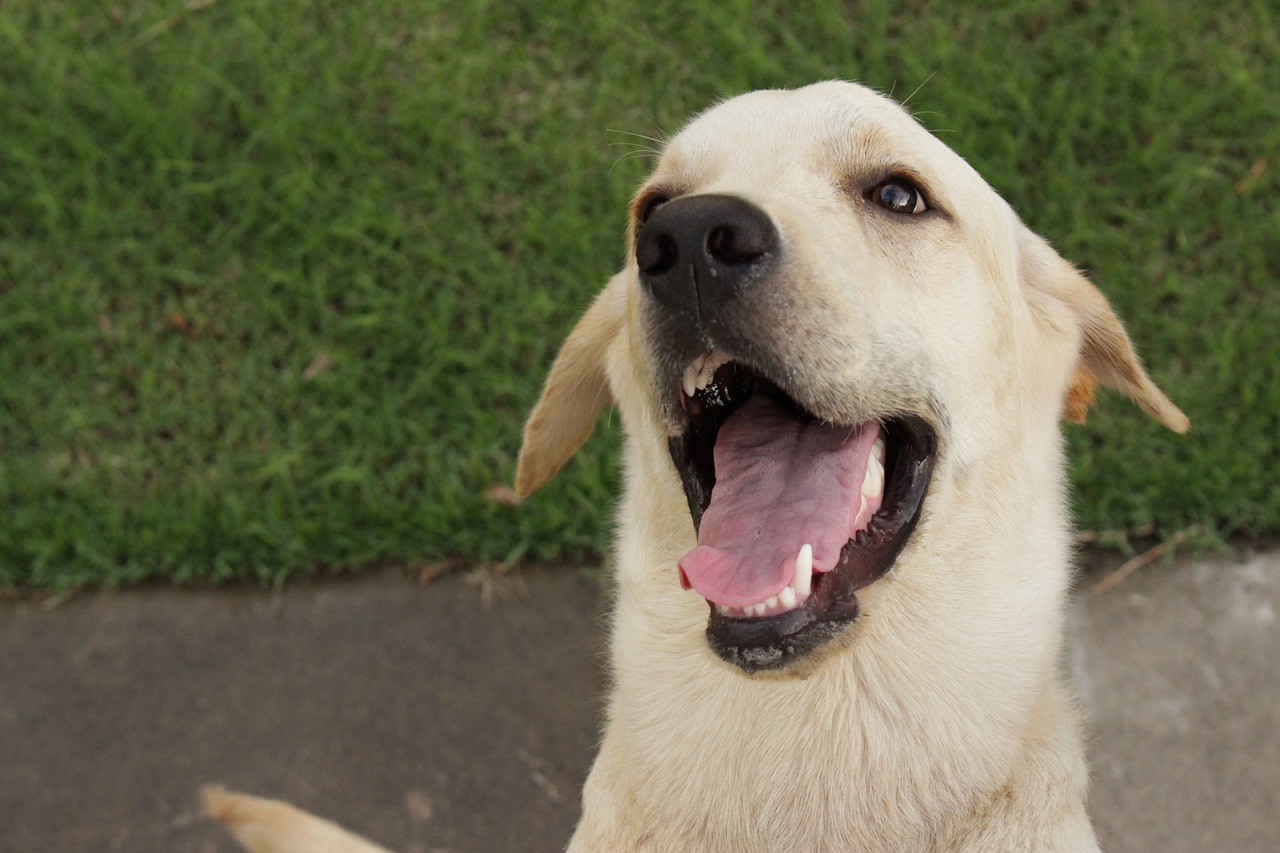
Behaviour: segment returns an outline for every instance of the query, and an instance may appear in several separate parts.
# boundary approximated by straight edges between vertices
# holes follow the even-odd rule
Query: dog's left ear
[[[1092,404],[1095,383],[1121,391],[1152,417],[1174,432],[1185,433],[1190,425],[1189,419],[1152,381],[1145,371],[1121,322],[1102,293],[1040,237],[1024,229],[1019,248],[1022,279],[1032,290],[1067,308],[1080,324],[1080,350],[1072,381],[1064,400],[1063,415],[1069,420],[1083,423],[1088,406]]]
[[[605,353],[610,343],[622,332],[626,308],[626,277],[621,272],[613,278],[580,319],[566,340],[552,366],[541,397],[526,422],[515,482],[515,492],[525,498],[547,483],[591,435],[601,409],[610,398],[604,364]]]

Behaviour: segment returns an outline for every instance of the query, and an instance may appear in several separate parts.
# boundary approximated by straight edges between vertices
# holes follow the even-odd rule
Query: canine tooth
[[[807,597],[810,593],[813,568],[813,553],[811,545],[806,543],[800,549],[797,557],[795,571],[791,586],[795,591],[797,598]]]
[[[883,436],[878,436],[873,444],[872,453],[872,457],[883,465],[886,453],[886,448]]]
[[[692,363],[686,369],[682,377],[682,389],[686,397],[693,397],[698,388],[697,381],[698,376]]]
[[[790,586],[786,586],[777,596],[778,603],[788,610],[794,608],[797,602],[796,590]]]

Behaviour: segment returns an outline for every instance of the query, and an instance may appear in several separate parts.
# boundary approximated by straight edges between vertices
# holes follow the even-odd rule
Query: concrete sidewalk
[[[16,851],[233,851],[229,839],[197,813],[196,791],[211,782],[287,799],[403,852],[560,850],[571,832],[596,736],[602,678],[598,588],[571,571],[527,570],[518,578],[449,577],[423,588],[392,572],[359,579],[301,584],[277,596],[244,590],[195,593],[158,589],[89,595],[52,609],[33,601],[0,603],[0,847]],[[1092,811],[1105,849],[1115,852],[1276,851],[1280,843],[1280,553],[1149,566],[1103,596],[1081,595],[1073,608],[1070,666],[1091,712]],[[1081,579],[1086,587],[1108,566]]]

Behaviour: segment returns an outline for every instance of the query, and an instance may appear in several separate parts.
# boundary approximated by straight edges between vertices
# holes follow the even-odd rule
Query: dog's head
[[[757,92],[729,100],[701,115],[672,140],[631,204],[628,263],[593,304],[564,345],[527,426],[516,491],[527,495],[551,478],[587,437],[606,398],[615,400],[659,502],[687,501],[690,526],[675,535],[684,554],[664,571],[711,603],[707,635],[712,651],[747,671],[788,668],[843,635],[860,613],[859,593],[882,579],[921,530],[940,488],[953,509],[1007,490],[1016,501],[1019,476],[1040,476],[1037,459],[1056,469],[1059,416],[1082,420],[1095,381],[1122,391],[1167,427],[1182,432],[1189,422],[1144,373],[1123,328],[1099,291],[1027,228],[976,172],[891,101],[853,83],[823,83],[795,91]]]

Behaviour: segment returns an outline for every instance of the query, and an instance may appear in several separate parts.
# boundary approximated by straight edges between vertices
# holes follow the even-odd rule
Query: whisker
[[[659,153],[648,149],[643,150],[627,152],[617,158],[610,167],[609,171],[610,175],[614,169],[620,164],[631,160],[642,159],[649,157],[657,157]]]
[[[624,142],[616,142],[608,143],[609,147],[630,147],[637,150],[659,155],[661,153],[658,149],[639,143],[623,141]]]
[[[921,91],[921,89],[930,82],[937,72],[935,71],[930,73],[922,83],[906,98],[901,102],[904,107]]]
[[[652,142],[658,145],[665,145],[666,141],[664,138],[659,138],[635,132],[612,128],[606,128],[606,132],[611,133],[615,133],[634,137]]]

